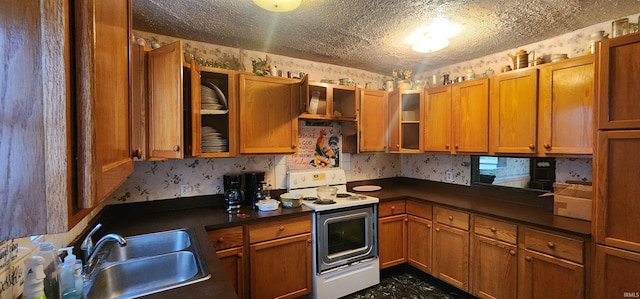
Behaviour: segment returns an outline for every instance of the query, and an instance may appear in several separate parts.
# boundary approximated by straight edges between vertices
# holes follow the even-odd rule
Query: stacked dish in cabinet
[[[226,98],[222,91],[214,84],[210,82],[202,82],[201,89],[201,114],[203,118],[201,134],[201,140],[202,152],[229,152],[229,142],[223,133],[218,130],[225,128],[216,128],[216,119],[221,117],[225,120],[221,122],[225,124],[227,123],[228,106]]]

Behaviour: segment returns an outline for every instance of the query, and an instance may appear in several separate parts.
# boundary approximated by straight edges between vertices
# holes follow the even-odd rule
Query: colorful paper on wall
[[[340,158],[342,143],[341,128],[339,124],[332,122],[312,123],[308,123],[301,121],[299,128],[299,141],[297,154],[292,156],[288,160],[288,169],[292,170],[316,168],[323,168],[340,167]]]

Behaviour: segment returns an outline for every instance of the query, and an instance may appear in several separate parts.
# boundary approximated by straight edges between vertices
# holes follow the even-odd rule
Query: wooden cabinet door
[[[131,146],[130,89],[131,75],[129,67],[131,19],[131,3],[127,0],[117,1],[89,1],[79,4],[80,25],[78,31],[80,35],[77,53],[83,66],[78,73],[79,101],[80,127],[78,137],[80,147],[79,154],[81,206],[87,208],[92,207],[103,200],[125,181],[127,177],[133,170],[132,150]]]
[[[432,245],[433,241],[432,232],[432,221],[419,217],[408,215],[407,230],[407,262],[411,265],[427,273],[432,273]]]
[[[388,124],[388,146],[389,152],[395,153],[399,153],[401,148],[400,145],[400,139],[401,117],[400,102],[401,94],[399,90],[395,90],[388,94],[388,118],[387,116]]]
[[[596,245],[595,256],[595,269],[593,272],[594,294],[594,298],[627,298],[640,296],[640,253],[628,251],[606,246]]]
[[[537,123],[537,89],[537,68],[528,70],[518,70],[498,75],[492,78],[490,97],[490,138],[491,152],[502,154],[531,154],[536,153]]]
[[[516,256],[517,250],[516,246],[503,242],[478,235],[474,235],[471,252],[471,273],[470,277],[471,293],[481,298],[509,299],[516,298],[517,276],[517,261]]]
[[[378,225],[379,245],[378,252],[380,260],[380,268],[382,269],[401,264],[406,262],[407,242],[407,219],[406,214],[384,217],[378,219]]]
[[[640,91],[637,87],[637,82],[640,82],[640,72],[636,71],[640,68],[640,58],[636,57],[640,50],[640,34],[628,34],[620,37],[602,40],[596,50],[596,78],[598,110],[598,129],[640,129]]]
[[[243,251],[242,247],[235,247],[231,248],[217,251],[216,253],[222,265],[226,272],[230,282],[236,291],[238,298],[244,298],[244,286],[245,282],[244,275],[244,258]]]
[[[472,80],[459,83],[453,85],[452,90],[453,120],[453,153],[487,153],[489,149],[489,78],[481,78],[483,79]]]
[[[443,86],[426,90],[424,125],[424,151],[429,152],[451,152],[452,116],[451,86]]]
[[[525,249],[520,249],[518,269],[519,274],[518,283],[518,299],[570,298],[584,298],[584,266],[579,264],[544,254]]]
[[[360,104],[359,129],[360,137],[359,152],[384,152],[387,148],[387,109],[388,101],[386,92],[376,90],[360,89]]]
[[[595,239],[597,243],[604,244],[624,249],[640,252],[640,218],[638,214],[640,210],[640,202],[637,195],[640,194],[640,130],[631,130],[629,131],[599,131],[598,136],[598,153],[595,162],[596,180],[595,191]]]
[[[245,154],[291,154],[296,152],[298,138],[298,118],[299,112],[298,108],[300,93],[300,89],[296,80],[271,77],[265,77],[246,74],[239,74],[240,89],[239,98],[239,109],[240,117],[239,131],[240,153]]]
[[[312,292],[312,242],[310,233],[304,234],[296,235],[263,242],[250,245],[250,258],[251,298],[259,299],[288,298],[297,298]]]
[[[435,224],[433,256],[433,275],[454,286],[465,291],[469,291],[469,233],[466,231],[437,223]]]
[[[155,158],[174,159],[184,158],[183,125],[183,64],[182,41],[175,42],[153,50],[148,53],[148,75],[149,99],[148,103],[149,147],[149,158]]]
[[[582,57],[544,66],[540,68],[538,123],[538,152],[543,155],[552,154],[593,154],[594,94],[594,76],[593,55],[582,56]]]

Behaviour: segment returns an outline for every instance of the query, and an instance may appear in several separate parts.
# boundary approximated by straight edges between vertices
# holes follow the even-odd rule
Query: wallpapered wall
[[[188,195],[222,194],[222,174],[247,171],[265,171],[268,181],[276,188],[285,188],[286,156],[257,156],[213,159],[192,159],[152,162],[136,162],[134,172],[124,184],[107,200],[107,204],[175,198],[180,196],[180,185],[186,184],[192,187]],[[373,153],[372,154],[342,155],[343,166],[350,181],[377,179],[379,168],[383,177],[402,176],[443,182],[446,171],[451,170],[454,175],[454,184],[470,185],[470,156],[460,156],[425,154],[404,155]],[[520,49],[528,51],[535,50],[537,56],[555,53],[567,53],[571,57],[587,54],[589,34],[599,30],[609,31],[612,22],[608,21],[543,41],[438,69],[416,74],[416,78],[428,79],[434,74],[439,78],[444,74],[450,74],[451,78],[465,75],[469,68],[478,74],[491,70],[498,72],[504,65],[511,64],[511,59],[506,55]],[[29,238],[0,240],[0,299],[15,299],[22,293],[24,280],[24,258],[38,251]],[[272,62],[281,70],[308,73],[312,81],[350,77],[363,86],[368,82],[372,83],[372,88],[380,88],[390,76],[332,65],[275,55],[270,55]],[[221,66],[246,71],[252,70],[251,60],[265,59],[265,53],[226,47],[185,40],[185,50],[216,62]],[[556,181],[563,182],[569,180],[591,181],[592,159],[556,159]],[[67,245],[86,228],[88,222],[101,208],[101,206],[68,233],[40,236],[34,238],[53,242],[57,248]],[[164,44],[178,39],[151,33],[134,31],[134,36],[144,38],[148,43],[155,42]],[[631,20],[637,19],[638,14],[629,16]]]

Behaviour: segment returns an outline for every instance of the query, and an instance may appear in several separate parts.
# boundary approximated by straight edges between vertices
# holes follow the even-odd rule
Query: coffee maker
[[[244,193],[241,187],[241,181],[242,175],[238,174],[232,174],[223,176],[224,196],[227,207],[227,212],[232,213],[237,212],[241,207],[244,202]]]
[[[244,204],[251,206],[253,210],[256,208],[255,203],[260,200],[264,198],[264,192],[263,187],[265,176],[265,172],[247,172],[243,174],[243,181],[242,188],[244,191],[245,199]]]

